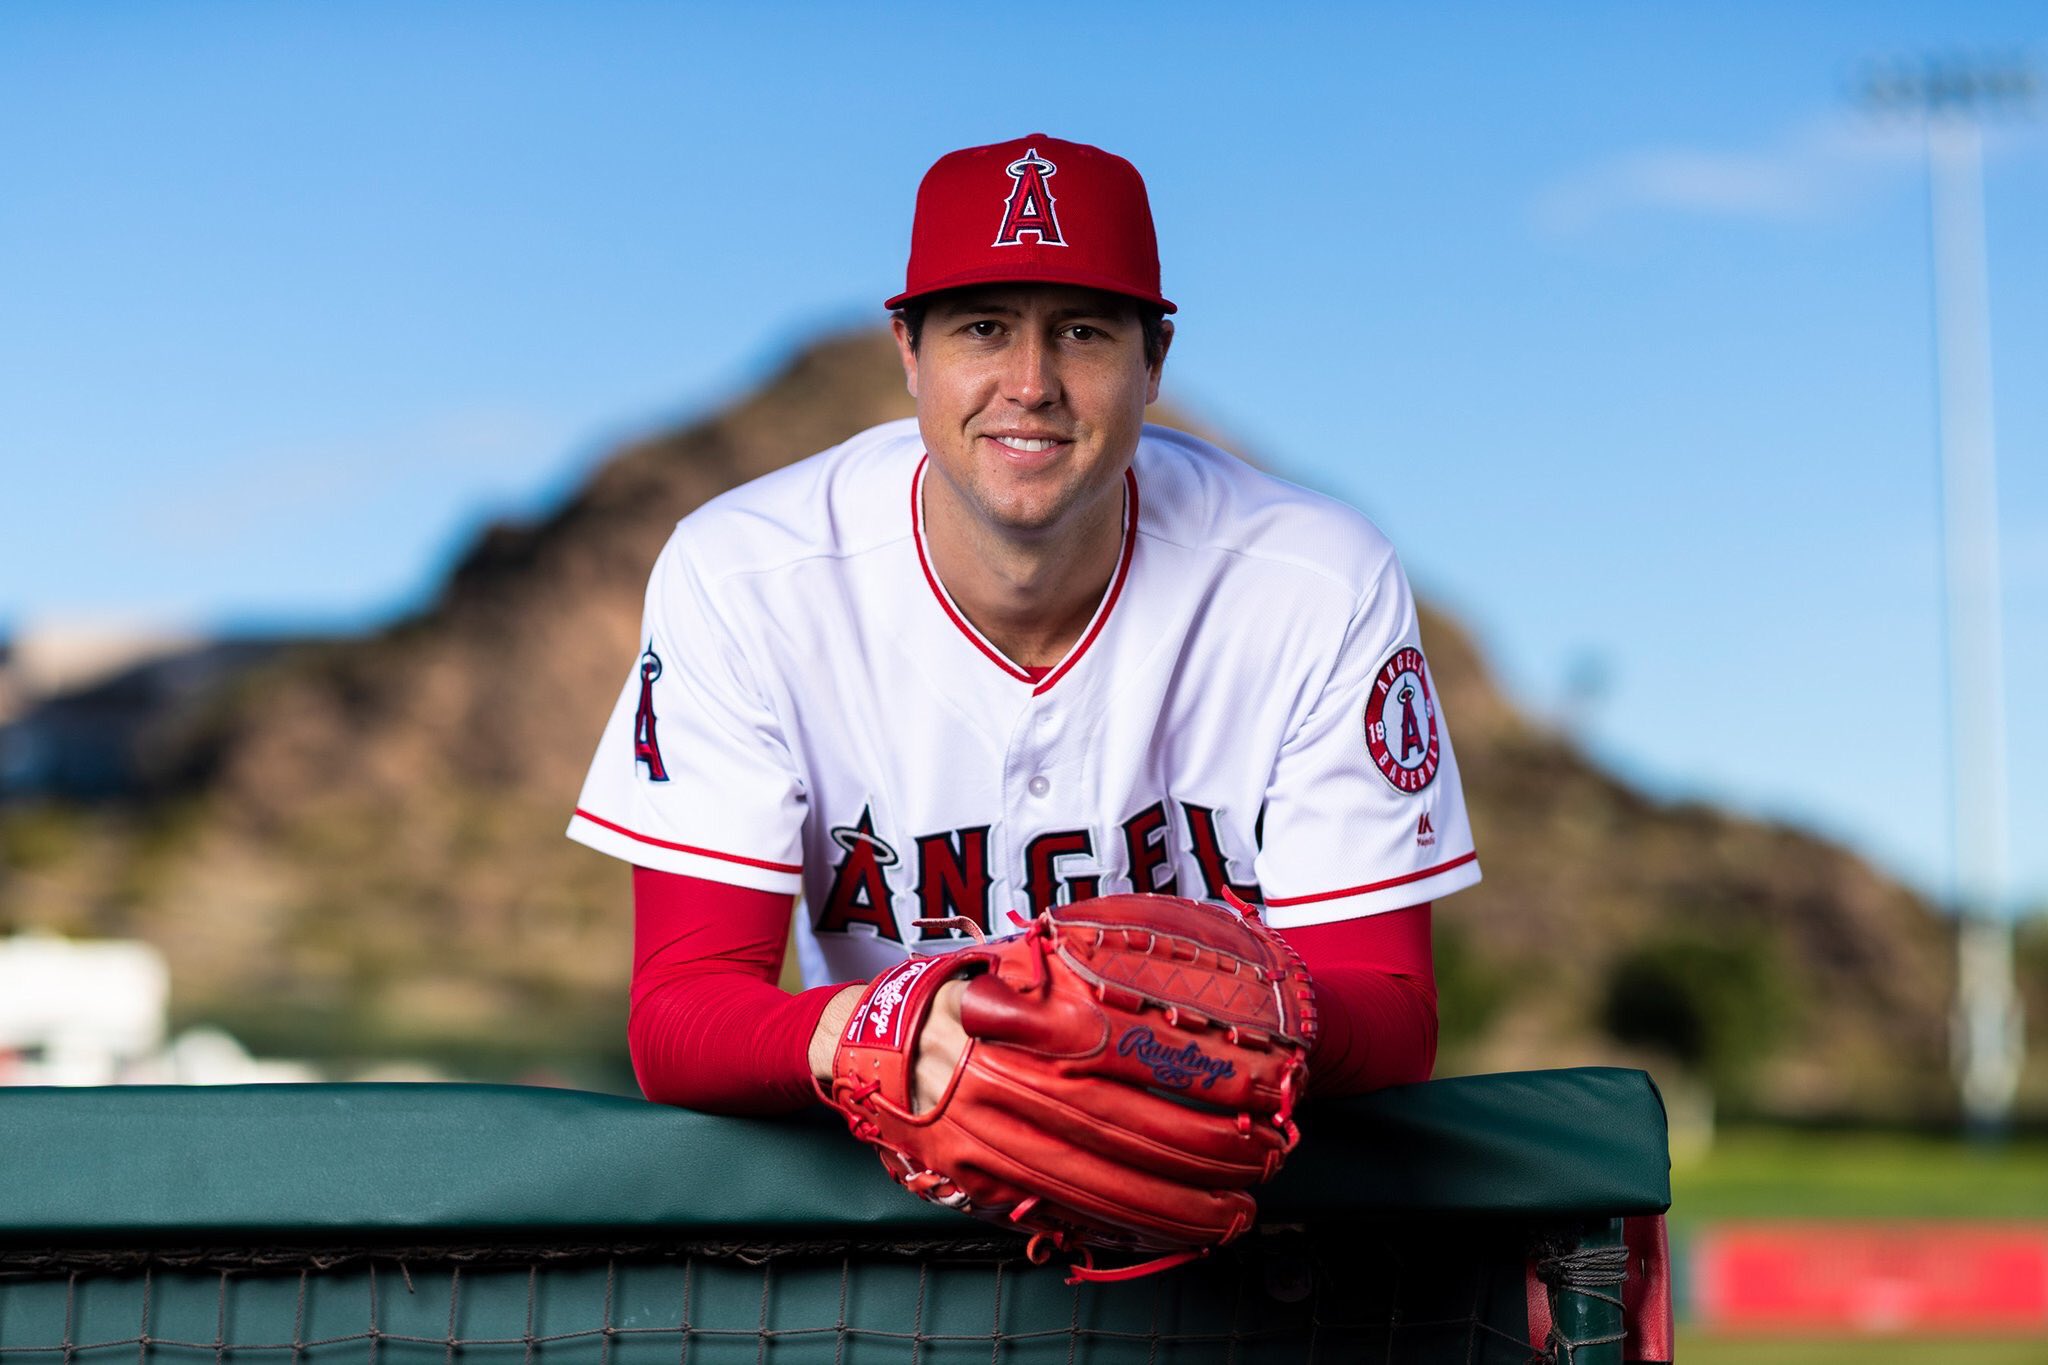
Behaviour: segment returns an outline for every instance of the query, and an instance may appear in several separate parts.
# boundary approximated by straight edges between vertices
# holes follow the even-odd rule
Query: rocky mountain
[[[644,575],[676,519],[715,493],[910,409],[887,338],[862,332],[809,347],[762,389],[702,422],[622,449],[544,522],[485,531],[426,610],[375,635],[291,649],[161,717],[141,739],[138,786],[118,801],[16,801],[0,807],[0,924],[145,937],[169,955],[180,1016],[221,1021],[262,1047],[333,1057],[420,1051],[488,1076],[546,1063],[581,1079],[620,1080],[630,920],[625,869],[561,836],[593,744],[634,652]],[[1500,695],[1473,644],[1454,622],[1430,611],[1424,633],[1458,743],[1488,878],[1441,910],[1447,1068],[1472,1069],[1634,1059],[1704,1074],[1736,1102],[1782,1112],[1912,1113],[1945,1103],[1947,933],[1923,903],[1855,858],[1808,835],[1703,808],[1659,806],[1603,772]]]

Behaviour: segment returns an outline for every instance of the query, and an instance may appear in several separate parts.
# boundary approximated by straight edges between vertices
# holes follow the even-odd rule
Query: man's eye
[[[975,321],[968,324],[966,330],[969,334],[978,338],[988,338],[997,335],[1000,329],[999,323],[985,319]]]
[[[1075,324],[1069,328],[1069,334],[1076,341],[1089,342],[1101,339],[1104,334],[1100,329],[1084,324]]]

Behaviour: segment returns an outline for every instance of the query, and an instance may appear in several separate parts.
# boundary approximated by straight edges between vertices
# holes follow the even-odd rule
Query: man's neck
[[[1048,667],[1062,660],[1089,625],[1115,571],[1123,546],[1123,498],[1108,499],[1089,521],[1061,535],[1026,540],[1004,534],[936,498],[929,480],[926,486],[926,534],[933,567],[955,605],[1004,656],[1022,667]]]

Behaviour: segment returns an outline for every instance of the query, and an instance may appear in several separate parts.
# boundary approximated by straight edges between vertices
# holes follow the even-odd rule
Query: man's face
[[[1064,285],[998,285],[940,296],[929,305],[916,351],[899,320],[896,335],[933,472],[946,482],[945,490],[927,489],[929,513],[935,491],[998,535],[1021,541],[1052,539],[1114,493],[1135,451],[1146,405],[1157,397],[1161,365],[1146,363],[1140,318],[1134,306],[1111,294]]]

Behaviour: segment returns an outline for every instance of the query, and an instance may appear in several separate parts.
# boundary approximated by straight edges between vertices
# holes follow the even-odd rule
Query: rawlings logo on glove
[[[1119,1055],[1134,1055],[1151,1068],[1154,1076],[1161,1084],[1178,1089],[1188,1088],[1198,1074],[1203,1077],[1202,1086],[1209,1089],[1217,1079],[1234,1074],[1235,1064],[1227,1059],[1209,1058],[1195,1043],[1189,1042],[1177,1051],[1156,1039],[1150,1028],[1137,1027],[1126,1031],[1118,1045]]]
[[[897,1011],[910,987],[934,963],[932,958],[912,960],[892,969],[876,979],[853,1013],[845,1037],[850,1041],[859,1041],[864,1028],[871,1031],[870,1044],[901,1047],[905,1039],[891,1032],[891,1020],[898,1020]]]
[[[1177,897],[1131,893],[1057,907],[1015,935],[894,967],[870,985],[841,1038],[826,1099],[843,1113],[853,1134],[875,1145],[889,1174],[920,1196],[1030,1233],[1027,1254],[1040,1263],[1057,1253],[1078,1260],[1075,1278],[1122,1278],[1179,1264],[1243,1234],[1256,1216],[1251,1188],[1275,1175],[1299,1138],[1291,1116],[1315,1036],[1314,994],[1298,958],[1232,896],[1239,913]],[[959,1017],[969,1040],[950,1083],[927,1110],[911,1112],[917,1038],[941,986],[964,978]],[[1101,1248],[1150,1255],[1155,1259],[1119,1270],[1096,1270],[1092,1255]]]

